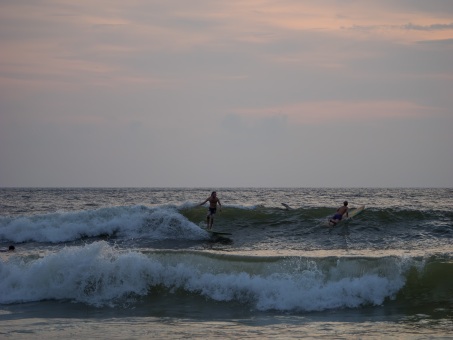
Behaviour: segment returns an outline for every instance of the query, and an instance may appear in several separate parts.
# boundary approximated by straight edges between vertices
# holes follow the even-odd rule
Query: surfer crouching
[[[217,204],[218,204],[220,208],[220,212],[221,210],[221,205],[220,201],[217,197],[215,191],[213,191],[209,197],[203,202],[200,205],[200,206],[205,204],[208,200],[210,204],[208,209],[207,220],[207,229],[212,229],[214,218],[215,212],[216,214]]]
[[[346,217],[348,217],[348,202],[346,201],[344,201],[342,206],[338,208],[334,216],[329,220],[329,224],[332,226],[334,226],[339,222],[342,220],[344,214],[346,214]]]

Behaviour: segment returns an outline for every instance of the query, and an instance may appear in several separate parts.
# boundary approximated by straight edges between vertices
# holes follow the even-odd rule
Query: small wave
[[[163,207],[151,208],[143,206],[132,206],[130,207],[113,207],[73,212],[62,212],[29,216],[9,217],[0,217],[0,240],[18,243],[31,241],[57,243],[78,240],[83,238],[110,235],[127,238],[144,237],[155,239],[180,238],[189,239],[199,239],[205,234],[201,230],[179,213],[174,207]]]

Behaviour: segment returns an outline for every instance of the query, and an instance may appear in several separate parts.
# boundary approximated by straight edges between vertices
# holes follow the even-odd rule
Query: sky
[[[0,0],[0,187],[203,187],[215,189],[230,187],[453,187],[453,2],[449,0],[324,0],[316,1],[294,0],[190,0],[96,0]]]

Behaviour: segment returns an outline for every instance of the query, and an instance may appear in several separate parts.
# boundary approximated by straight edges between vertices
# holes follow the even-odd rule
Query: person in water
[[[15,247],[12,245],[11,245],[7,248],[9,249],[1,249],[0,252],[13,252],[15,251]]]
[[[339,207],[333,217],[329,220],[329,224],[332,226],[334,226],[339,222],[340,222],[345,214],[346,214],[346,217],[348,217],[348,203],[349,202],[345,201],[343,202],[343,206]]]
[[[219,206],[221,212],[221,203],[219,199],[218,199],[215,191],[213,191],[209,197],[203,202],[199,206],[206,204],[205,203],[209,201],[209,205],[207,217],[207,229],[212,229],[214,218],[217,208],[217,203]]]

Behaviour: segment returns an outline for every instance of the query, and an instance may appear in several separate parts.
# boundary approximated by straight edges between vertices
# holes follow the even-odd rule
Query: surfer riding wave
[[[205,204],[208,200],[210,204],[208,209],[207,220],[207,230],[211,230],[213,226],[214,216],[216,212],[218,203],[221,212],[221,203],[219,199],[218,199],[215,191],[213,191],[209,197],[204,201],[200,204],[200,206]]]

